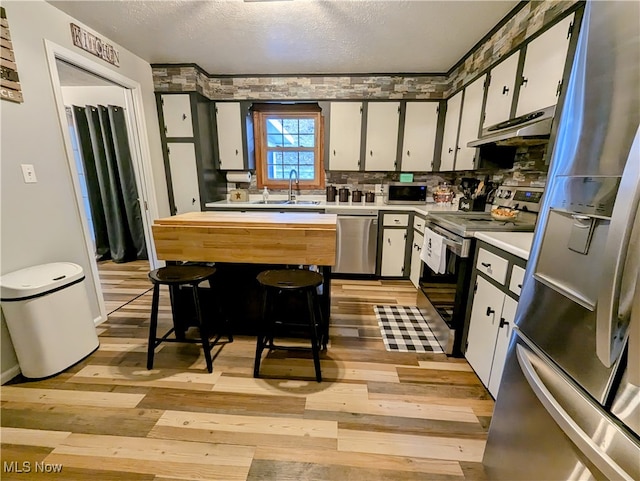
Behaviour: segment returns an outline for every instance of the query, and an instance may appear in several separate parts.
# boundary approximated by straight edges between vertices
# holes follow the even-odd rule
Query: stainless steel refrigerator
[[[640,196],[640,2],[594,1],[586,4],[575,57],[554,140],[547,188],[537,225],[508,354],[483,461],[490,480],[640,480],[640,215],[638,211]]]

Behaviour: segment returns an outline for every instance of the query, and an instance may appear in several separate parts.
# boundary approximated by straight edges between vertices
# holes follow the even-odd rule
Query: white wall
[[[61,87],[65,106],[70,106],[74,105],[83,107],[86,105],[114,105],[123,107],[125,103],[124,92],[124,88],[117,86],[66,86],[68,87]]]
[[[159,216],[169,216],[169,209],[151,70],[149,64],[98,33],[103,38],[118,48],[120,55],[120,68],[114,67],[72,45],[69,23],[83,24],[43,1],[3,1],[9,24],[24,101],[20,104],[0,100],[0,223],[0,275],[32,265],[60,261],[75,262],[83,267],[87,276],[86,283],[93,315],[99,317],[98,299],[90,269],[91,261],[86,251],[79,212],[77,207],[47,62],[44,39],[73,51],[140,83],[144,106],[144,110]],[[15,372],[17,363],[3,320],[0,332],[2,337],[1,366],[4,382],[8,374]],[[23,182],[20,164],[34,164],[38,182],[30,185]]]

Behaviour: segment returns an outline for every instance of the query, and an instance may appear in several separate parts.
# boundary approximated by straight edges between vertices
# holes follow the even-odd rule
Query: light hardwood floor
[[[305,481],[309,480],[396,481],[419,480],[485,480],[481,463],[493,401],[465,360],[448,358],[442,354],[416,354],[385,351],[373,311],[374,304],[415,305],[415,288],[407,281],[333,281],[333,298],[330,346],[321,359],[324,382],[315,383],[312,358],[304,352],[276,351],[264,357],[260,379],[252,378],[255,338],[240,336],[214,350],[214,373],[207,374],[201,350],[196,345],[164,344],[158,348],[153,371],[146,370],[146,340],[151,298],[149,291],[111,313],[100,329],[100,347],[94,354],[56,377],[35,382],[17,382],[2,387],[2,479],[165,480],[177,479]],[[114,282],[104,282],[106,297],[113,301],[127,289],[146,289],[146,270],[113,264],[110,276]],[[159,322],[165,327],[171,324],[168,295],[163,293]],[[6,472],[5,463],[30,461],[31,473]],[[35,473],[36,463],[62,464],[61,474]]]

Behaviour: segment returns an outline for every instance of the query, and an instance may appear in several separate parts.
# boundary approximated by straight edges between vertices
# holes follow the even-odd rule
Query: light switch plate
[[[37,180],[34,167],[32,164],[21,164],[22,171],[25,184],[26,183],[35,183],[38,181]]]

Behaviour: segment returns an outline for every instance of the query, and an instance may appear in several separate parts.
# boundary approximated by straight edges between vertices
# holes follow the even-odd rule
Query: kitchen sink
[[[278,205],[287,204],[291,201],[285,200],[266,200],[268,201],[262,200],[260,200],[258,201],[251,202],[254,204],[269,204]]]
[[[320,201],[307,200],[291,200],[293,201],[288,201],[287,204],[304,205],[319,205],[320,203]]]

